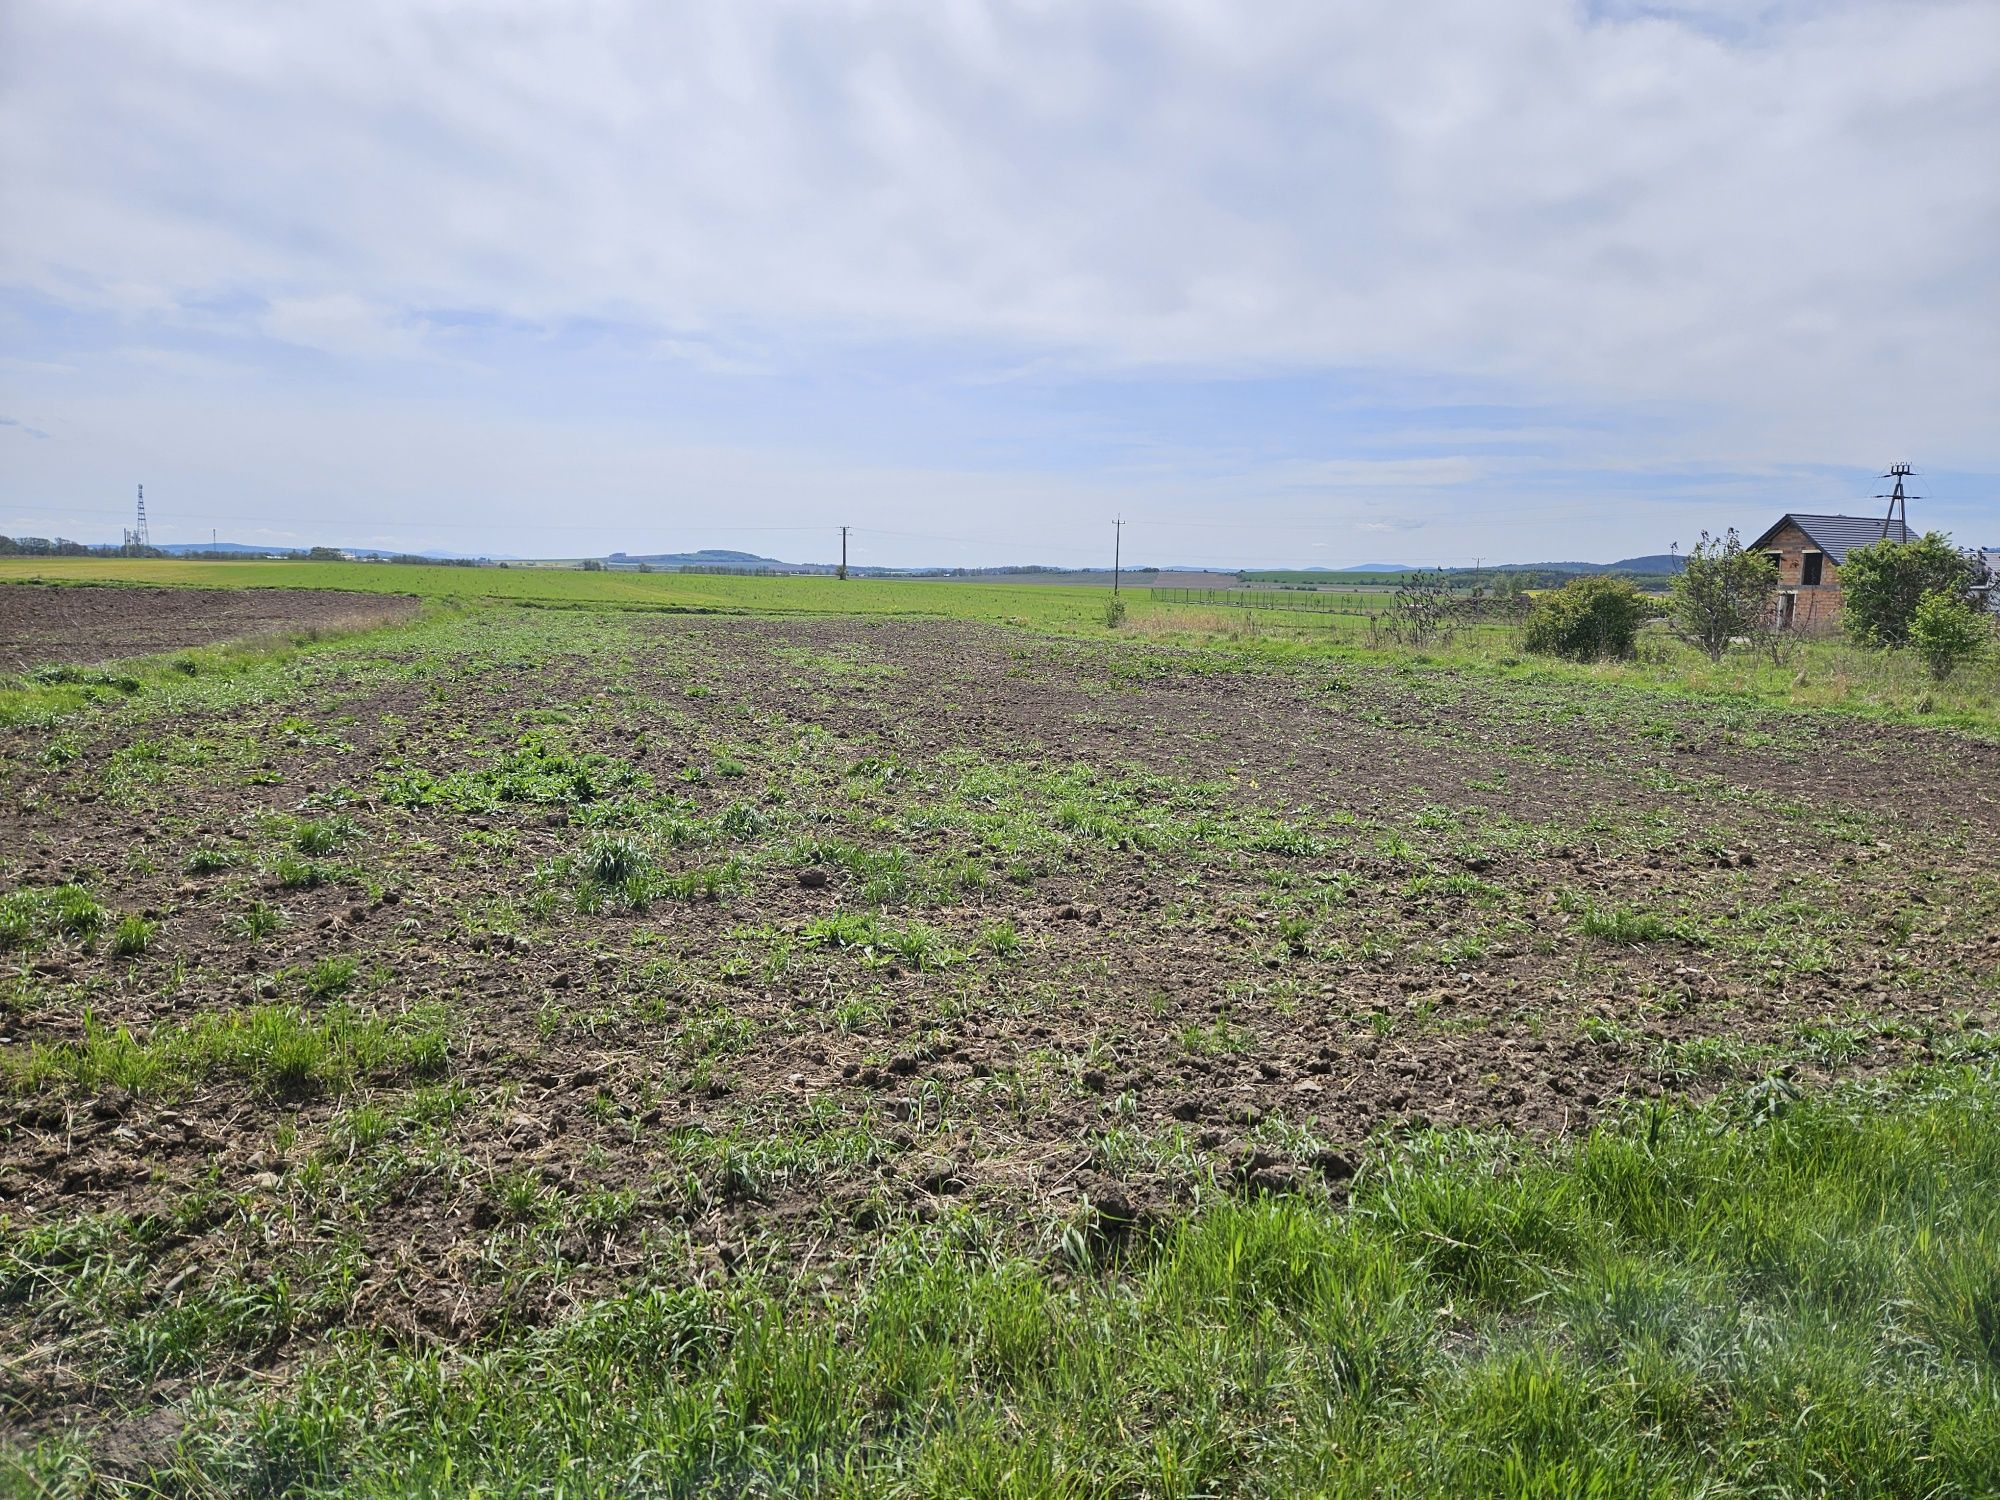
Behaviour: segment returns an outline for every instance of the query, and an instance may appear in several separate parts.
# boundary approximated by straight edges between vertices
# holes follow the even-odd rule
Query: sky
[[[801,562],[832,559],[846,523],[857,564],[1108,564],[1117,517],[1127,564],[1266,566],[1619,559],[1800,510],[1875,514],[1889,462],[1917,464],[1913,525],[2000,544],[2000,4],[1313,0],[778,0],[690,5],[631,0],[7,0],[0,8],[0,532],[115,541],[143,482],[155,540],[345,545],[540,557],[730,547]]]

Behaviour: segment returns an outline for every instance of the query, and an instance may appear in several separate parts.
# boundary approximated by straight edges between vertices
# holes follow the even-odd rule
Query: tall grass
[[[834,1302],[755,1275],[712,1289],[663,1274],[552,1326],[452,1355],[351,1344],[310,1363],[289,1393],[215,1410],[187,1436],[165,1489],[315,1493],[1029,1495],[1967,1496],[2000,1492],[2000,1194],[2000,1076],[1988,1065],[1811,1097],[1743,1098],[1657,1109],[1550,1151],[1452,1132],[1416,1138],[1364,1169],[1345,1213],[1306,1196],[1218,1200],[1149,1247],[1120,1247],[1117,1216],[1078,1219],[1052,1257],[1021,1257],[968,1212],[891,1236],[850,1295]]]

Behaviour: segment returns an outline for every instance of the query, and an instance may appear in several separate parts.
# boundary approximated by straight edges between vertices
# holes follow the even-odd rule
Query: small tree
[[[1991,618],[1954,594],[1937,590],[1925,592],[1914,611],[1909,630],[1909,643],[1922,659],[1934,680],[1942,682],[1958,668],[1979,658],[1991,645],[1994,629]]]
[[[1931,532],[1911,542],[1878,541],[1851,550],[1840,567],[1846,629],[1858,642],[1879,647],[1898,647],[1907,643],[1918,606],[1926,594],[1936,592],[1969,603],[1968,594],[1975,580],[1975,563],[1942,533]]]
[[[1632,656],[1638,629],[1653,607],[1628,580],[1604,575],[1592,575],[1572,580],[1562,588],[1538,598],[1529,614],[1524,641],[1527,650],[1581,661]]]
[[[1719,662],[1733,640],[1754,635],[1769,611],[1778,571],[1766,556],[1743,549],[1738,532],[1732,527],[1719,539],[1704,531],[1685,559],[1683,569],[1671,582],[1668,609],[1678,636]]]

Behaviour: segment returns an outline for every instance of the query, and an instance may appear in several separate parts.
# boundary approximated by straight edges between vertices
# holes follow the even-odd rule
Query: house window
[[[1824,553],[1810,551],[1803,554],[1802,584],[1806,586],[1816,586],[1822,583]]]
[[[1782,571],[1783,561],[1783,554],[1779,552],[1769,552],[1764,555],[1775,570]]]

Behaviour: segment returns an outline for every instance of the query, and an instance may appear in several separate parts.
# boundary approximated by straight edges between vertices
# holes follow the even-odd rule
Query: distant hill
[[[171,544],[155,544],[158,551],[174,556],[180,556],[195,552],[236,554],[252,556],[265,556],[284,553],[295,549],[266,546],[256,546],[231,542],[208,544],[191,543]]]
[[[647,554],[610,553],[604,560],[610,567],[643,565],[660,568],[693,567],[725,567],[729,568],[803,570],[807,565],[794,564],[748,552],[726,549],[703,549],[692,552]]]
[[[1672,553],[1637,556],[1610,563],[1574,561],[1549,561],[1529,563],[1487,565],[1486,571],[1549,573],[1588,573],[1627,572],[1647,574],[1667,574],[1679,571],[1679,563]]]
[[[693,551],[643,554],[613,552],[600,559],[609,568],[714,569],[820,574],[835,571],[830,563],[798,564],[735,549],[702,549]],[[1659,575],[1678,571],[1678,560],[1670,553],[1635,556],[1607,564],[1578,561],[1488,564],[1481,571],[1488,573],[1583,574],[1615,571]],[[1101,571],[1109,578],[1110,569],[1079,569],[1042,565],[964,569],[929,566],[890,568],[855,566],[850,571],[857,576],[1015,577],[1042,574],[1041,582],[1066,576],[1086,581]],[[305,555],[307,548],[225,542],[211,543],[159,543],[156,550],[171,556],[198,554],[256,557]],[[1258,570],[1253,576],[1302,580],[1311,575],[1403,574],[1420,571],[1409,564],[1368,562],[1340,568],[1313,565],[1281,570]],[[351,547],[338,549],[363,559],[423,557],[441,562],[520,561],[507,554],[472,554],[432,549],[410,555],[378,548]],[[1226,572],[1194,563],[1158,568],[1127,567],[1126,575],[1204,574],[1203,586],[1216,587],[1215,578]],[[1475,571],[1461,567],[1444,570],[1455,574]]]
[[[184,556],[192,554],[225,554],[249,557],[287,556],[304,553],[307,548],[218,542],[213,544],[193,543],[155,544],[156,550],[171,556]],[[418,556],[446,561],[511,560],[504,555],[490,554],[472,554],[435,550],[406,554],[387,549],[352,547],[339,549],[359,558],[388,558],[402,556]]]

